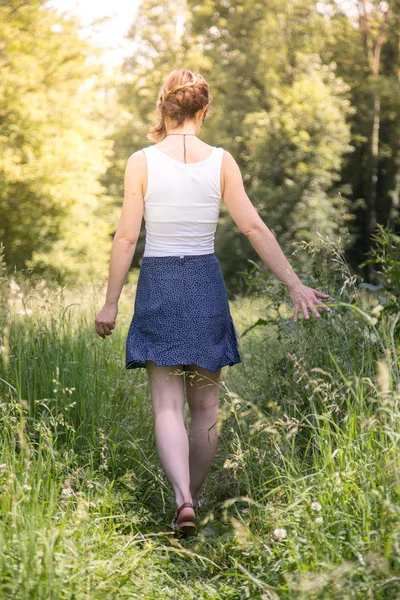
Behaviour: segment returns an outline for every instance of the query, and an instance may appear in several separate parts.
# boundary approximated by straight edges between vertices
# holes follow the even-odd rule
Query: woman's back
[[[200,255],[214,253],[214,239],[219,216],[221,196],[221,170],[224,148],[214,146],[205,159],[194,162],[184,162],[173,157],[156,145],[143,148],[147,164],[147,189],[144,198],[144,214],[146,233],[144,256]],[[204,147],[194,153],[195,156],[204,156]],[[187,160],[191,160],[190,154]]]

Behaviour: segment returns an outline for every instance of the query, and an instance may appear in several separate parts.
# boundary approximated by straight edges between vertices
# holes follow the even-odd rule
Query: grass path
[[[172,493],[157,457],[146,371],[124,371],[124,340],[133,310],[134,285],[125,287],[115,333],[104,341],[97,336],[92,323],[104,291],[93,287],[82,290],[19,289],[13,284],[9,298],[9,318],[0,363],[1,456],[0,461],[0,598],[19,600],[145,599],[338,599],[372,598],[394,600],[400,596],[399,443],[400,429],[398,360],[399,342],[392,316],[371,321],[373,306],[360,294],[353,308],[339,303],[332,315],[292,325],[281,305],[266,309],[266,299],[237,299],[230,304],[239,335],[259,318],[275,319],[276,323],[254,328],[238,340],[244,364],[224,368],[221,384],[220,437],[216,459],[205,486],[209,504],[199,512],[200,531],[196,539],[177,541],[169,529],[174,509]]]

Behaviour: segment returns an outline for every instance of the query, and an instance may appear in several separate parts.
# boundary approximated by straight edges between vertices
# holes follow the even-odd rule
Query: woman
[[[330,310],[320,299],[330,296],[302,284],[287,260],[273,234],[261,219],[245,192],[239,167],[230,153],[219,147],[211,147],[197,137],[211,102],[207,81],[199,74],[181,68],[171,72],[162,86],[156,106],[162,116],[158,125],[150,129],[149,139],[156,143],[133,153],[127,161],[124,179],[124,198],[120,220],[112,245],[106,301],[95,320],[96,331],[103,339],[115,329],[119,297],[134,255],[143,215],[146,223],[146,240],[136,293],[134,311],[126,342],[126,368],[147,368],[155,422],[156,445],[162,466],[175,492],[176,508],[172,526],[178,531],[186,535],[195,531],[195,510],[199,504],[199,493],[213,460],[217,445],[218,397],[221,367],[241,363],[236,334],[230,311],[226,289],[219,262],[214,253],[214,237],[222,197],[233,220],[255,249],[263,262],[288,287],[294,306],[294,323],[300,310],[309,319],[308,307],[316,317],[320,317],[317,307]],[[191,415],[189,439],[184,424],[185,391]]]

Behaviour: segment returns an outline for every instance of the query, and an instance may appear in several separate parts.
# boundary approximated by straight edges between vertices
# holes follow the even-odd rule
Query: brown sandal
[[[195,516],[193,505],[191,502],[184,502],[176,511],[175,515],[172,522],[172,527],[179,533],[185,536],[193,535],[196,533]]]

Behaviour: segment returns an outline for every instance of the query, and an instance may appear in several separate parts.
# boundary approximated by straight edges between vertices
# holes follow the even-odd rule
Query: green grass
[[[129,598],[214,599],[395,599],[400,597],[399,443],[400,429],[399,340],[396,315],[377,309],[378,298],[354,287],[337,292],[339,282],[327,280],[322,288],[333,295],[332,314],[292,324],[289,308],[282,303],[282,291],[273,286],[261,294],[232,301],[231,310],[239,335],[260,318],[273,322],[251,329],[239,341],[244,364],[223,368],[220,399],[221,429],[218,452],[204,489],[210,504],[199,512],[199,535],[192,540],[176,540],[169,529],[175,506],[171,489],[161,468],[154,441],[153,420],[146,371],[124,369],[124,343],[133,309],[134,285],[124,287],[115,333],[104,341],[95,334],[93,321],[104,295],[104,287],[50,291],[44,287],[11,287],[3,304],[0,373],[1,464],[0,469],[0,598],[69,600]]]

